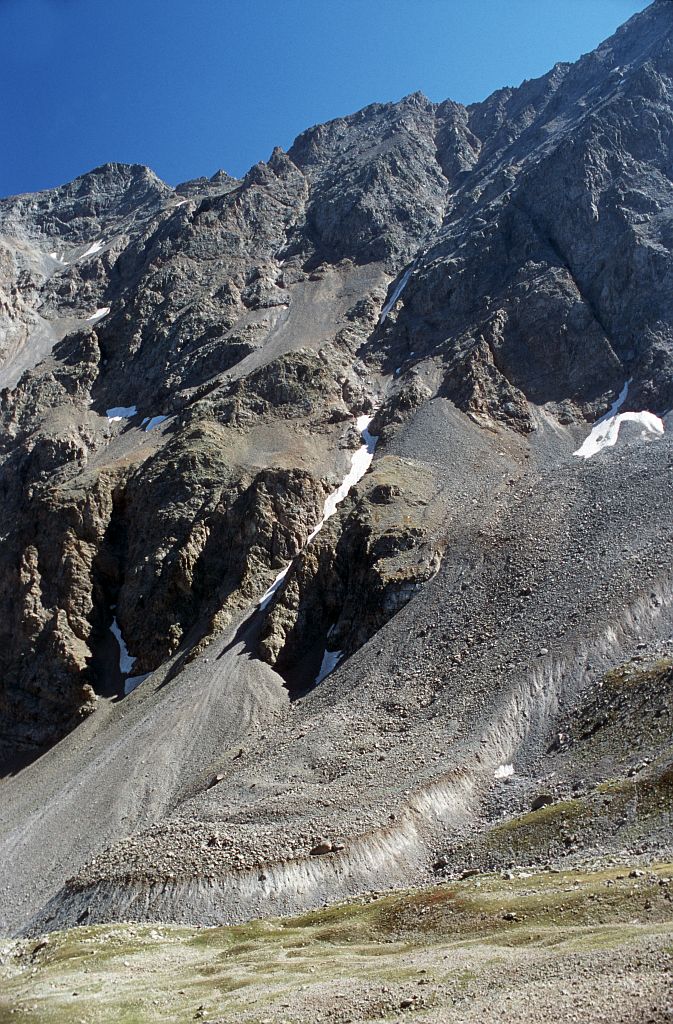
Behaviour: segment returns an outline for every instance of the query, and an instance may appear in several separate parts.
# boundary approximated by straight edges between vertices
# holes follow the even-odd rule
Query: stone
[[[554,802],[554,797],[550,794],[540,794],[531,802],[531,810],[536,811]]]
[[[311,856],[320,856],[332,852],[332,843],[326,840],[324,840],[317,843],[311,848],[310,853]]]

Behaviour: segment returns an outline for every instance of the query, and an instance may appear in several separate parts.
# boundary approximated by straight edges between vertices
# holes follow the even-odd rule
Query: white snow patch
[[[183,199],[176,201],[174,204],[174,208],[180,207],[180,206],[184,205],[190,201],[187,199]]]
[[[287,575],[292,564],[291,561],[278,575],[274,581],[261,598],[258,606],[261,611],[266,608],[281,585]]]
[[[413,263],[404,274],[400,281],[394,290],[391,297],[382,309],[379,320],[379,325],[382,325],[402,293],[408,282],[414,268]]]
[[[332,672],[337,666],[344,656],[343,651],[331,651],[325,650],[319,672],[315,679],[316,685],[322,682],[324,678]]]
[[[110,422],[116,422],[122,419],[130,418],[138,414],[136,406],[130,406],[128,407],[113,407],[106,410],[106,414]]]
[[[96,310],[96,312],[87,318],[87,322],[96,322],[106,316],[110,313],[110,307],[103,307]]]
[[[618,423],[620,425],[625,422],[635,422],[644,428],[641,437],[645,437],[649,434],[658,436],[662,436],[666,430],[662,419],[656,415],[647,411],[639,412],[628,412],[621,414],[617,417]]]
[[[124,683],[124,695],[128,695],[150,676],[151,673],[147,673],[136,676],[127,677]]]
[[[339,487],[326,498],[322,519],[309,536],[307,544],[311,542],[328,519],[335,513],[338,506],[347,496],[350,490],[366,473],[373,459],[378,437],[371,434],[368,429],[373,417],[364,415],[357,419],[356,424],[364,443],[352,456],[351,468]]]
[[[511,764],[503,764],[496,769],[493,776],[497,779],[504,779],[512,777],[514,774],[514,766]]]
[[[312,541],[322,528],[325,522],[335,513],[338,506],[347,496],[350,490],[366,473],[373,459],[378,437],[371,434],[368,428],[374,417],[363,415],[357,418],[356,424],[363,441],[362,446],[352,455],[351,468],[339,487],[326,497],[322,518],[307,539],[305,547]],[[291,561],[279,574],[260,600],[258,607],[263,610],[269,603],[281,585],[293,563]]]
[[[169,418],[164,415],[159,415],[151,418],[148,418],[142,422],[145,423],[146,421],[145,431],[147,432],[152,430],[163,422]]]
[[[120,628],[117,621],[116,616],[114,616],[110,628],[118,643],[120,653],[119,658],[119,670],[124,674],[129,673],[132,669],[136,659],[130,655],[127,647],[123,639]]]
[[[662,436],[665,430],[663,422],[658,416],[647,411],[618,413],[627,398],[630,381],[628,381],[613,404],[608,412],[595,423],[589,435],[574,455],[581,458],[588,459],[604,449],[613,446],[617,443],[621,426],[625,422],[635,422],[643,428],[641,436],[645,438]]]
[[[99,252],[104,246],[104,242],[100,239],[93,242],[89,247],[79,258],[82,259],[95,254]]]

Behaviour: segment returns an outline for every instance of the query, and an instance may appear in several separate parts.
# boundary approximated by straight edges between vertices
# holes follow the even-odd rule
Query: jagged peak
[[[100,182],[109,183],[125,191],[130,187],[144,186],[157,191],[166,192],[173,191],[152,169],[143,164],[111,161],[97,166],[74,179],[66,188],[79,185],[92,186]]]
[[[22,193],[5,197],[0,202],[11,203],[17,200],[23,200],[29,195],[36,200],[58,195],[95,191],[101,183],[110,183],[119,185],[119,191],[124,192],[133,187],[144,185],[157,192],[171,192],[171,188],[148,167],[144,165],[110,161],[97,166],[85,172],[68,182],[32,193]]]
[[[421,90],[417,90],[401,98],[398,104],[392,104],[395,106],[412,106],[421,109],[434,109],[435,105]]]
[[[145,165],[137,163],[129,163],[118,161],[108,161],[95,167],[74,179],[77,180],[90,176],[103,176],[107,177],[126,176],[130,176],[134,177],[139,176],[160,180],[157,176],[150,168]]]
[[[420,91],[416,91],[394,101],[372,103],[355,112],[313,126],[298,135],[288,152],[289,158],[300,168],[319,162],[323,147],[340,139],[352,129],[357,129],[368,122],[389,119],[391,123],[411,111],[423,113],[436,111],[440,105],[434,103]]]
[[[214,184],[235,182],[237,179],[222,169],[218,169],[208,180]]]

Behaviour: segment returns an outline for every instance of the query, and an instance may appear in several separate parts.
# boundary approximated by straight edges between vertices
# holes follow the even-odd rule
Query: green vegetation
[[[197,930],[168,926],[124,925],[85,927],[49,936],[46,946],[33,940],[8,945],[0,969],[0,1021],[58,1024],[80,1020],[98,1024],[144,1024],[193,1019],[203,1005],[209,1019],[239,1017],[254,1023],[301,994],[329,986],[378,987],[418,985],[418,956],[422,954],[429,973],[440,976],[458,992],[473,985],[476,974],[459,959],[470,951],[494,969],[501,961],[497,949],[509,957],[523,956],[525,951],[555,949],[555,956],[570,956],[582,951],[611,949],[637,942],[645,935],[670,944],[673,934],[672,865],[660,865],[631,877],[628,867],[589,872],[546,873],[506,880],[497,875],[484,875],[414,891],[342,905],[293,918],[251,922],[245,925]]]
[[[655,662],[642,667],[634,662],[630,662],[620,666],[606,673],[603,678],[603,683],[611,689],[619,691],[624,688],[630,688],[640,686],[656,685],[671,681],[667,678],[673,674],[673,660],[669,658],[661,658]]]

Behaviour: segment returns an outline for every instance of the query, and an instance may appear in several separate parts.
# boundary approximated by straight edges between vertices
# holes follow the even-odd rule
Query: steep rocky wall
[[[341,653],[342,657],[352,654],[382,627],[437,572],[446,540],[445,527],[435,516],[423,514],[437,489],[431,473],[401,459],[383,455],[340,512],[298,556],[264,624],[258,649],[259,655],[287,678],[291,691],[301,693],[317,675],[325,649]]]
[[[447,403],[485,433],[481,456],[468,459],[479,501],[500,500],[489,461],[504,459],[502,477],[531,457],[563,460],[630,380],[626,410],[664,414],[673,402],[671,260],[673,61],[670,5],[660,0],[593,54],[468,108],[415,95],[312,128],[237,181],[222,173],[172,189],[143,167],[108,164],[56,190],[0,201],[0,370],[9,386],[0,397],[4,539],[0,599],[3,671],[0,687],[6,749],[53,742],[93,705],[91,690],[114,694],[123,683],[108,644],[112,607],[139,674],[155,669],[178,650],[199,652],[240,610],[250,609],[280,569],[301,551],[261,630],[260,653],[288,676],[308,680],[325,647],[351,655],[434,575],[451,533],[434,503],[440,490],[463,494],[459,473],[447,473],[447,453],[424,452],[414,466],[389,460],[388,444],[412,437],[416,416]],[[324,498],[346,474],[354,416],[377,405],[381,442],[371,478],[304,552]]]

